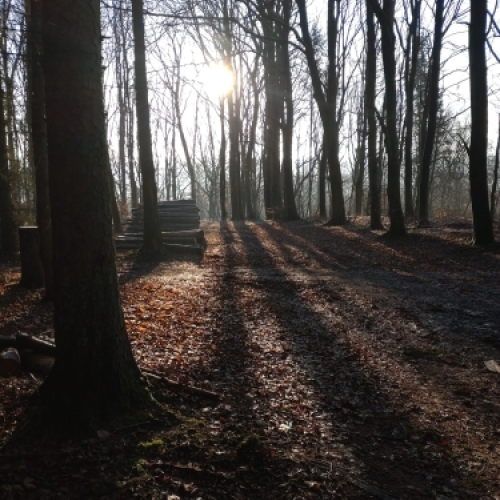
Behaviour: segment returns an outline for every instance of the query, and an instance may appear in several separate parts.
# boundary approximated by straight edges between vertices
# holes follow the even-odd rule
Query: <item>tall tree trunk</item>
[[[117,90],[119,121],[119,140],[118,144],[119,156],[120,186],[120,197],[123,204],[127,203],[126,164],[126,155],[125,151],[126,133],[126,118],[127,112],[125,103],[123,86],[124,78],[123,76],[124,70],[120,53],[124,50],[125,40],[121,38],[117,20],[115,19],[113,26],[115,34],[115,41],[116,45],[115,52],[115,58]],[[123,16],[121,8],[117,16]]]
[[[126,331],[119,297],[111,223],[110,185],[106,165],[106,152],[101,74],[101,36],[98,0],[50,0],[43,3],[43,34],[49,167],[54,250],[54,316],[57,351],[55,364],[40,392],[54,422],[77,431],[91,427],[99,429],[103,422],[137,413],[152,402],[133,357]]]
[[[299,219],[295,201],[293,181],[293,161],[292,154],[293,142],[294,108],[293,104],[292,81],[288,40],[288,33],[290,24],[291,8],[291,0],[284,0],[284,6],[283,25],[281,29],[282,39],[280,43],[282,54],[283,67],[282,84],[284,98],[285,114],[282,127],[283,129],[283,157],[282,162],[284,198],[284,219],[290,221]]]
[[[486,35],[487,0],[475,0],[470,3],[471,18],[469,26],[469,58],[471,102],[471,123],[470,160],[470,186],[474,228],[474,239],[476,244],[480,245],[494,243],[493,226],[488,201],[487,157],[488,141],[488,101],[487,68],[485,49]]]
[[[152,139],[151,135],[146,66],[144,29],[143,6],[142,0],[132,0],[132,13],[134,37],[135,68],[136,107],[138,135],[139,159],[142,181],[144,216],[144,235],[142,251],[145,255],[153,256],[161,253],[162,240],[157,205],[157,190],[152,149]]]
[[[496,194],[497,190],[498,176],[500,165],[500,116],[499,119],[499,123],[497,143],[496,147],[495,160],[491,193],[490,210],[492,221],[494,220],[496,211]]]
[[[261,9],[262,25],[264,35],[263,46],[264,81],[265,91],[264,126],[264,160],[263,164],[264,180],[264,199],[266,218],[271,219],[277,219],[281,217],[283,207],[280,165],[280,130],[282,111],[282,101],[280,97],[280,88],[278,64],[278,55],[277,32],[275,20],[278,15],[275,11],[276,7],[273,3],[268,5],[263,5]]]
[[[220,171],[219,186],[219,196],[221,219],[223,220],[227,219],[226,202],[226,144],[225,121],[225,109],[224,102],[225,98],[222,96],[220,99],[220,109],[219,113],[220,119],[220,128],[221,138],[219,154],[219,167]]]
[[[255,159],[255,151],[257,127],[259,116],[259,108],[260,103],[257,82],[257,71],[259,62],[259,58],[257,55],[254,68],[250,76],[253,93],[253,106],[249,137],[248,140],[248,146],[246,154],[247,182],[246,191],[246,206],[247,218],[251,220],[256,218],[255,206],[253,202],[253,193],[255,189],[255,175],[254,171]]]
[[[231,204],[231,212],[232,220],[242,220],[244,216],[242,202],[241,179],[241,162],[239,137],[240,129],[240,119],[238,111],[239,107],[236,101],[239,97],[236,88],[233,87],[230,91],[227,98],[228,108],[229,138],[229,177]],[[225,44],[224,42],[225,66],[233,73],[233,46],[232,31],[230,25],[228,0],[224,0],[223,7]]]
[[[320,213],[323,217],[323,200],[325,196],[322,184],[323,170],[328,165],[330,177],[330,183],[332,198],[332,211],[331,218],[328,223],[332,225],[346,224],[345,209],[339,155],[339,130],[340,124],[337,114],[338,81],[337,72],[338,12],[340,5],[338,0],[328,0],[328,71],[327,94],[323,90],[320,74],[316,59],[314,47],[309,29],[306,4],[304,0],[296,0],[299,12],[300,23],[305,53],[310,73],[312,86],[323,126],[323,149],[319,169],[320,185],[319,189]]]
[[[396,74],[394,20],[395,0],[383,0],[383,9],[377,0],[370,0],[373,6],[381,27],[382,49],[384,72],[386,109],[385,138],[388,162],[387,191],[389,206],[390,225],[389,234],[393,236],[402,236],[406,234],[404,219],[401,203],[400,186],[400,172],[399,141],[397,127],[397,97]]]
[[[42,2],[35,0],[29,0],[31,4],[31,21],[27,31],[31,34],[31,52],[32,56],[31,73],[33,80],[31,85],[33,93],[31,97],[33,150],[35,169],[36,193],[36,215],[39,237],[40,256],[44,272],[45,292],[45,298],[50,301],[53,297],[52,239],[52,226],[50,209],[48,163],[46,114],[45,109],[45,94],[43,70],[42,63],[43,59],[42,30]]]
[[[328,225],[344,225],[347,221],[345,211],[345,206],[339,154],[339,140],[340,118],[337,111],[337,103],[339,91],[337,51],[339,28],[338,24],[340,4],[340,0],[328,0],[328,71],[327,94],[326,98],[328,111],[327,118],[326,134],[328,149],[328,162],[330,179],[331,199],[331,214]]]
[[[182,118],[179,101],[180,99],[179,90],[180,92],[180,74],[178,77],[178,83],[176,83],[176,89],[174,93],[175,104],[176,122],[177,124],[182,146],[184,153],[191,185],[191,197],[195,204],[196,202],[196,185],[195,170],[194,166],[189,150],[182,123]]]
[[[360,105],[362,109],[360,113],[362,120],[362,126],[358,126],[358,143],[356,163],[357,163],[357,169],[355,179],[355,212],[356,216],[362,216],[362,208],[364,193],[365,161],[366,157],[366,151],[367,121],[367,115],[362,101]]]
[[[405,215],[409,217],[414,217],[413,194],[413,148],[414,140],[413,136],[414,124],[414,98],[416,74],[418,63],[418,55],[420,47],[420,37],[419,33],[420,25],[421,0],[415,0],[412,6],[412,19],[409,30],[408,43],[406,54],[405,90],[406,94],[406,123],[404,180],[405,204]]]
[[[365,110],[367,118],[368,132],[368,166],[370,201],[370,223],[371,229],[378,230],[383,228],[381,217],[381,196],[380,173],[377,155],[377,137],[378,133],[377,129],[375,108],[376,94],[377,68],[376,39],[373,7],[370,0],[366,0],[367,26],[367,37],[366,41],[367,53],[366,57],[365,96]]]
[[[0,87],[0,235],[1,255],[8,257],[13,257],[17,249],[17,225],[15,220],[11,189],[11,179],[7,156],[6,131],[5,123],[4,92]]]
[[[419,224],[424,226],[429,224],[429,180],[431,163],[437,128],[437,119],[439,103],[439,86],[441,63],[441,52],[443,32],[444,0],[436,0],[436,14],[435,21],[434,42],[432,52],[432,61],[430,71],[431,71],[428,97],[429,107],[428,124],[420,175],[419,216]]]

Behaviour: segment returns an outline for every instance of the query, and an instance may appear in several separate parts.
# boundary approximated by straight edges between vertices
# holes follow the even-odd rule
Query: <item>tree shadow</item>
[[[462,488],[470,488],[470,482],[476,479],[473,475],[464,474],[462,465],[439,445],[446,440],[431,428],[423,428],[409,411],[398,410],[391,400],[395,391],[390,379],[362,360],[370,354],[351,337],[348,326],[335,319],[335,305],[338,297],[330,296],[330,306],[334,312],[326,311],[327,321],[303,295],[308,293],[309,286],[289,277],[283,269],[278,256],[270,253],[260,240],[254,226],[235,224],[236,228],[246,248],[254,278],[244,281],[245,286],[257,286],[262,294],[262,301],[279,326],[282,336],[292,344],[292,355],[309,376],[320,407],[319,427],[326,422],[331,426],[323,425],[323,430],[327,435],[330,428],[331,438],[322,445],[322,438],[311,437],[312,449],[333,448],[333,457],[340,454],[341,460],[334,458],[335,466],[349,475],[349,481],[365,487],[367,496],[380,494],[381,488],[398,498],[422,498],[432,496],[443,487],[453,490],[459,483]],[[273,236],[287,263],[303,264],[292,254],[294,243],[284,238],[280,230]],[[259,227],[272,235],[277,226],[264,224]],[[354,460],[357,467],[347,467],[341,459]],[[270,266],[261,265],[264,260],[273,262]],[[301,426],[298,420],[294,425]],[[314,280],[311,287],[316,287]]]

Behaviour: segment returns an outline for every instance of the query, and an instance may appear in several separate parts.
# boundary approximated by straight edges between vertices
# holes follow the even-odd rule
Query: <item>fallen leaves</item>
[[[38,448],[45,458],[0,458],[1,493],[7,498],[53,498],[55,494],[71,499],[76,480],[87,498],[201,498],[205,499],[296,498],[478,498],[500,489],[498,460],[499,392],[492,372],[498,373],[495,346],[498,339],[499,254],[495,249],[479,254],[450,232],[421,232],[405,241],[390,242],[354,226],[331,228],[301,222],[288,224],[260,223],[213,225],[206,231],[209,244],[204,263],[170,262],[149,269],[126,259],[119,262],[124,315],[134,352],[141,368],[156,375],[150,378],[156,397],[178,416],[165,424],[151,421],[129,428],[101,430],[87,440],[56,450],[48,443]],[[51,329],[50,305],[39,303],[39,292],[27,292],[13,286],[18,272],[9,267],[0,280],[0,334],[16,333],[20,329],[37,333]],[[0,437],[6,442],[21,418],[39,382],[26,376],[0,380]],[[172,390],[178,383],[211,391],[223,399],[210,401],[201,393]]]

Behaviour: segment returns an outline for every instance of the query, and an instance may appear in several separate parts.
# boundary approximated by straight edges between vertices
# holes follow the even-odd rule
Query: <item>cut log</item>
[[[15,348],[10,348],[5,350],[0,353],[0,377],[7,377],[17,375],[20,373],[21,365],[19,353]]]
[[[40,255],[38,226],[21,226],[19,230],[20,256],[21,264],[21,276],[20,285],[29,288],[40,288],[44,286],[44,272]]]
[[[54,357],[41,354],[32,350],[22,350],[21,353],[21,363],[24,370],[30,372],[37,373],[45,376],[49,374],[53,366],[55,361]]]
[[[56,353],[56,346],[52,343],[35,337],[23,332],[21,332],[16,335],[17,348],[21,350],[26,350],[24,349],[32,350],[38,353],[54,357]]]

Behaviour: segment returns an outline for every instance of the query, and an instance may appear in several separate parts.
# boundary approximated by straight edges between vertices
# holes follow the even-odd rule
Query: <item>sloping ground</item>
[[[488,370],[484,362],[500,359],[500,246],[478,249],[469,245],[470,229],[449,225],[439,229],[413,230],[406,240],[393,241],[355,225],[332,229],[308,222],[283,224],[261,223],[214,224],[205,228],[209,246],[202,263],[164,263],[154,268],[135,263],[126,255],[120,259],[124,311],[135,353],[142,368],[220,394],[219,402],[186,392],[174,393],[157,378],[152,381],[156,397],[170,410],[163,421],[151,420],[137,426],[113,429],[81,442],[52,443],[47,436],[29,437],[18,431],[0,453],[0,492],[7,498],[147,498],[256,499],[457,499],[500,498],[500,374]],[[1,303],[0,335],[31,326],[34,334],[50,328],[49,307],[38,302],[37,295],[8,286],[16,279],[15,270],[6,268]],[[0,382],[0,422],[3,440],[7,440],[39,381],[28,375]]]

